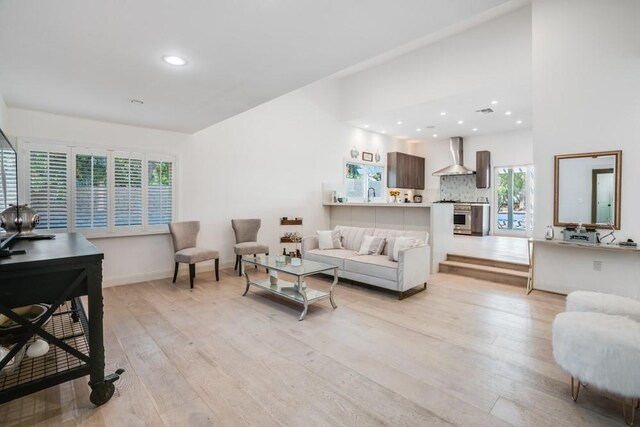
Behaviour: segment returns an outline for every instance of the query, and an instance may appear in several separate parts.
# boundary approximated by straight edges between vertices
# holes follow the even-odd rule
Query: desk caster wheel
[[[115,388],[114,384],[110,382],[102,382],[93,386],[90,396],[90,400],[94,405],[99,406],[104,404],[108,402],[114,394]]]

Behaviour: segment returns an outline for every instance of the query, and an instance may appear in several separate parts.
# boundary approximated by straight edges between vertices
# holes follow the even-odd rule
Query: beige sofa
[[[322,250],[318,248],[318,240],[316,236],[303,238],[302,245],[302,258],[337,266],[339,277],[391,290],[396,291],[400,299],[426,289],[426,283],[430,273],[430,250],[427,232],[394,230],[355,227],[337,226],[336,229],[341,231],[343,249],[330,249]],[[380,236],[387,238],[402,237],[410,237],[422,242],[414,247],[401,251],[397,262],[389,260],[386,244],[382,255],[361,255],[357,254],[365,235]]]

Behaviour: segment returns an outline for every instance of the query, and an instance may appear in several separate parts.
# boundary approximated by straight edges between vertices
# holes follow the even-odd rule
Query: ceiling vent
[[[484,114],[490,114],[496,112],[491,108],[483,108],[485,109],[476,110],[476,112]]]

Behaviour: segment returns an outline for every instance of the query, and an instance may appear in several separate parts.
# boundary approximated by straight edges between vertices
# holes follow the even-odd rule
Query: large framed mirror
[[[621,199],[621,173],[622,151],[611,151],[560,155],[555,155],[555,181],[554,226],[573,226],[579,223],[588,228],[611,228],[620,229]]]

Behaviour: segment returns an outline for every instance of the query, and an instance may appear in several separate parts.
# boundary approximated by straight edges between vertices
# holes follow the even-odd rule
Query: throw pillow
[[[330,249],[341,249],[342,245],[340,240],[341,236],[339,230],[327,230],[325,231],[317,231],[319,245],[319,249],[323,250]]]
[[[399,252],[414,246],[416,246],[417,242],[416,239],[405,237],[396,237],[388,240],[388,256],[389,260],[397,262],[399,257]]]
[[[365,236],[361,245],[357,253],[360,255],[378,255],[381,253],[385,243],[385,239],[382,237],[369,236]]]

